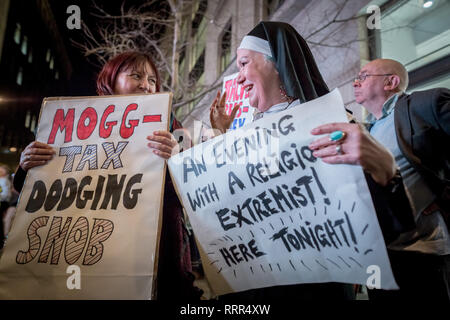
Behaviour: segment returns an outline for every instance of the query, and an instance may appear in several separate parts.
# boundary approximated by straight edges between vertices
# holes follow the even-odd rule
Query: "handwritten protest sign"
[[[330,94],[288,110],[266,117],[240,130],[231,131],[173,157],[169,161],[170,171],[190,220],[199,244],[204,268],[214,291],[218,294],[269,286],[299,283],[337,282],[366,284],[373,271],[381,288],[390,289],[396,288],[386,251],[384,241],[361,167],[346,165],[329,165],[314,157],[307,146],[314,138],[309,131],[318,125],[334,121],[347,121],[340,92],[336,90]]]
[[[20,198],[16,217],[0,263],[0,299],[151,299],[156,264],[165,168],[165,161],[154,154],[147,146],[148,141],[146,137],[156,130],[167,130],[171,93],[140,96],[136,95],[45,99],[42,108],[36,140],[52,145],[57,154],[46,165],[29,170]]]
[[[231,125],[230,129],[233,130],[240,128],[252,122],[253,118],[253,113],[255,109],[249,105],[248,92],[245,92],[243,86],[237,83],[237,79],[238,73],[237,73],[224,77],[223,83],[222,92],[226,92],[226,103],[225,108],[227,114],[231,114],[232,110],[237,105],[241,105],[232,124]]]

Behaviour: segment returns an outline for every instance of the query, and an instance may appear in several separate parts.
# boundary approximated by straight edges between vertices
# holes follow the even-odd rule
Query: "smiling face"
[[[243,49],[237,49],[237,63],[239,70],[239,74],[236,81],[249,93],[249,101],[251,106],[257,109],[261,112],[267,111],[272,106],[284,101],[280,92],[280,87],[281,83],[277,72],[273,63],[265,59],[263,54],[251,50]]]
[[[118,73],[114,86],[114,94],[139,94],[156,93],[156,86],[157,78],[155,72],[149,63],[145,62],[137,66],[131,66],[124,70]]]

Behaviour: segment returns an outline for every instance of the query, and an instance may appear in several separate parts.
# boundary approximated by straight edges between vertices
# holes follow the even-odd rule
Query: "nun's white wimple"
[[[270,48],[269,42],[268,41],[254,36],[249,36],[249,35],[244,37],[238,49],[246,49],[262,53],[272,58],[272,54]]]

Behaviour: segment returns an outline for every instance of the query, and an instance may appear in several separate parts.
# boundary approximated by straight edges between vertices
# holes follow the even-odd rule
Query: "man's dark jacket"
[[[445,88],[438,88],[434,89],[415,92],[409,95],[405,94],[400,97],[394,109],[394,115],[397,139],[399,147],[402,153],[425,180],[427,184],[437,197],[438,203],[442,210],[441,211],[446,219],[444,210],[448,215],[450,198],[450,90]]]
[[[402,153],[416,170],[424,179],[429,187],[437,196],[437,203],[448,226],[449,221],[450,185],[449,181],[450,175],[449,157],[450,153],[450,90],[442,88],[415,92],[409,95],[405,94],[399,97],[394,110],[395,127],[398,145]],[[371,179],[370,175],[366,174],[366,179],[370,190],[381,229],[387,245],[396,238],[399,234],[413,229],[415,225],[411,209],[406,196],[403,185],[393,192],[379,186]]]

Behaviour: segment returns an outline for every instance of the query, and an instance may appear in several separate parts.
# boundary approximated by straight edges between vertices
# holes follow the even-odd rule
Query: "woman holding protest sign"
[[[329,93],[328,88],[321,75],[311,52],[306,42],[290,24],[278,22],[261,22],[243,39],[237,51],[237,63],[239,70],[237,81],[248,92],[250,105],[258,110],[254,117],[254,121],[274,113],[293,108],[301,108],[301,104]],[[406,218],[405,208],[410,207],[403,188],[397,188],[391,192],[390,181],[395,178],[395,161],[391,153],[371,137],[367,131],[357,124],[344,123],[329,137],[337,146],[335,151],[339,154],[343,144],[351,155],[352,164],[361,166],[365,171],[371,193],[375,200],[378,219],[386,242],[392,241],[399,233],[411,227],[412,219],[399,219],[392,203],[399,202],[407,205],[397,206],[402,209],[401,215]],[[350,285],[333,283],[321,284],[295,285],[258,289],[230,295],[229,298],[251,301],[269,300],[312,299],[333,299],[352,298],[352,289]],[[225,113],[225,99],[218,94],[210,109],[211,126],[223,133],[229,128],[234,118],[234,114],[229,115]],[[390,190],[383,190],[385,185]],[[313,130],[312,134],[318,134]]]
[[[190,256],[190,246],[187,231],[184,223],[182,207],[175,192],[169,175],[167,173],[164,193],[163,214],[158,262],[157,295],[157,300],[199,300],[201,293],[193,284],[194,278],[192,271]],[[161,82],[158,71],[151,57],[145,53],[130,51],[115,56],[104,65],[97,78],[97,94],[102,95],[149,94],[160,92]],[[44,164],[51,160],[55,153],[52,147],[42,142],[34,141],[25,148],[21,155],[19,168],[14,179],[14,187],[20,191],[23,185],[27,170]],[[164,159],[169,159],[172,154],[179,152],[179,146],[171,132],[182,127],[172,113],[170,121],[170,131],[156,131],[147,137],[148,141],[148,146],[153,153]]]
[[[159,92],[161,86],[159,74],[150,56],[146,54],[135,52],[127,52],[118,55],[105,64],[98,76],[97,83],[97,94],[102,95],[125,94],[149,94]],[[26,171],[34,167],[45,164],[53,158],[55,152],[50,145],[37,141],[33,141],[24,150],[21,154],[19,167],[14,180],[14,186],[20,191],[23,185]],[[147,137],[149,141],[148,146],[157,155],[165,159],[170,158],[172,152],[176,152],[178,145],[169,131],[158,131]],[[178,129],[183,126],[171,115],[170,131]]]
[[[273,113],[289,109],[329,93],[328,88],[322,77],[306,42],[290,24],[278,22],[261,22],[243,39],[240,46],[237,50],[237,61],[239,72],[237,80],[249,94],[250,105],[258,110],[254,117],[254,121]],[[357,150],[353,147],[345,148],[355,153],[359,151],[366,152],[356,157],[352,164],[361,164],[370,174],[373,179],[383,185],[395,175],[395,162],[390,152],[369,137],[369,133],[356,124],[348,124],[345,129],[347,133],[333,141],[351,145],[356,140],[365,141],[370,147],[363,150]],[[225,112],[223,99],[218,95],[211,105],[210,117],[213,128],[225,132],[233,121],[234,113],[228,116]],[[377,157],[372,157],[376,153]],[[379,163],[386,164],[380,166]]]

